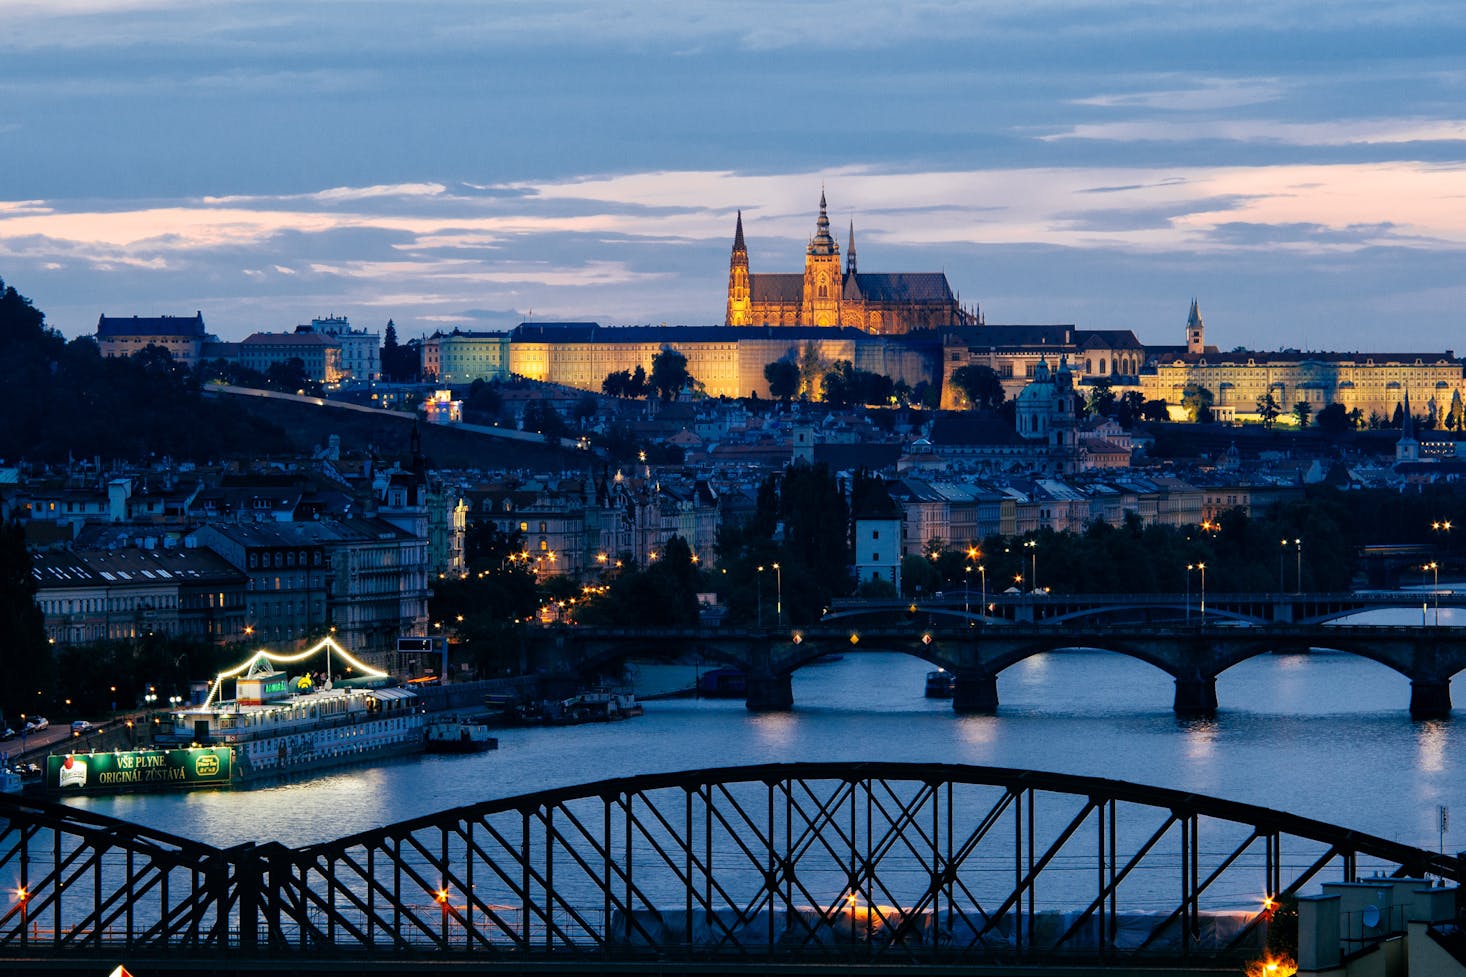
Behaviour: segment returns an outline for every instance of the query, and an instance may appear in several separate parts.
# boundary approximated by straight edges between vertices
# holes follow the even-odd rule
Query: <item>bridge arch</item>
[[[695,770],[620,778],[486,801],[293,849],[274,843],[219,849],[193,843],[176,845],[115,819],[29,799],[0,796],[0,851],[21,867],[28,901],[0,907],[0,961],[148,951],[177,961],[214,960],[224,951],[244,961],[425,962],[492,955],[496,961],[708,962],[766,970],[770,962],[860,964],[897,972],[918,963],[959,966],[1021,962],[1234,963],[1256,956],[1267,922],[1261,898],[1308,892],[1329,875],[1347,882],[1375,874],[1462,880],[1460,860],[1302,817],[1187,792],[1090,777],[993,767],[884,763],[806,763]],[[159,873],[177,873],[179,900],[159,895]]]

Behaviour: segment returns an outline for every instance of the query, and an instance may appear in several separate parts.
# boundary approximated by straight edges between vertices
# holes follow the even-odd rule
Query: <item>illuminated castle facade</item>
[[[838,245],[831,234],[825,197],[822,191],[816,233],[807,246],[804,273],[751,273],[740,210],[731,255],[725,319],[727,326],[801,326],[854,328],[876,335],[902,334],[916,330],[980,324],[980,313],[962,308],[942,272],[904,273],[858,273],[853,221],[843,270]]]

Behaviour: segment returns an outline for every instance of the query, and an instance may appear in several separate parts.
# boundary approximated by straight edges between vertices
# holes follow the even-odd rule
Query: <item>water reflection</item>
[[[1422,772],[1433,773],[1443,772],[1445,766],[1444,761],[1448,738],[1447,734],[1448,724],[1442,721],[1425,721],[1417,724],[1417,764]]]

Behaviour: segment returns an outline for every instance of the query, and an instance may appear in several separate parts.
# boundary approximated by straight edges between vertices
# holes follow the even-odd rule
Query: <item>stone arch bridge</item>
[[[595,675],[630,657],[677,659],[689,655],[741,670],[747,677],[747,707],[755,711],[781,711],[793,707],[792,673],[826,655],[879,651],[907,653],[953,673],[955,680],[954,709],[960,712],[992,712],[999,706],[997,678],[1005,669],[1035,655],[1069,649],[1102,649],[1140,660],[1169,674],[1175,682],[1174,710],[1181,715],[1211,715],[1217,708],[1216,678],[1230,667],[1262,654],[1326,649],[1357,655],[1381,664],[1407,677],[1411,684],[1410,713],[1414,719],[1442,718],[1451,714],[1450,678],[1466,668],[1466,628],[1317,625],[1220,626],[1210,623],[1134,626],[983,623],[948,613],[922,613],[906,621],[831,621],[799,629],[553,628],[539,632],[531,642],[530,663],[541,672]]]

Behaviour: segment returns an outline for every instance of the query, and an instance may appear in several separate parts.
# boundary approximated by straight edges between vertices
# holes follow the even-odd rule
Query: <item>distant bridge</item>
[[[1230,667],[1264,653],[1328,649],[1353,654],[1383,664],[1410,679],[1410,714],[1417,719],[1446,717],[1451,711],[1450,678],[1466,668],[1466,627],[1395,627],[1351,625],[1218,626],[1214,623],[1120,626],[1077,622],[1037,624],[984,623],[958,609],[926,606],[913,613],[900,606],[829,620],[813,627],[780,629],[550,628],[532,634],[531,663],[541,671],[584,675],[605,671],[630,656],[676,658],[692,654],[746,673],[748,708],[759,712],[793,707],[792,673],[828,654],[892,650],[920,658],[955,675],[954,709],[963,712],[990,712],[999,707],[997,681],[1000,672],[1034,655],[1069,649],[1105,649],[1143,661],[1171,675],[1175,683],[1174,711],[1184,715],[1207,715],[1217,709],[1216,678]]]
[[[873,616],[887,617],[914,609],[917,614],[961,611],[981,617],[985,603],[989,619],[1031,623],[1080,621],[1124,623],[1201,619],[1203,605],[1208,619],[1259,624],[1318,624],[1372,610],[1408,610],[1422,613],[1422,623],[1434,621],[1433,612],[1440,608],[1466,608],[1466,591],[1439,588],[1429,591],[1310,593],[1246,593],[1208,592],[1203,600],[1201,593],[1105,594],[995,593],[975,589],[946,591],[918,601],[892,600],[834,599],[825,622]]]
[[[971,973],[975,967],[1169,967],[1171,972],[1211,972],[1260,957],[1270,904],[1326,881],[1376,876],[1462,880],[1460,860],[1274,810],[1177,791],[1094,778],[1009,769],[931,764],[823,763],[752,766],[631,777],[487,801],[295,849],[274,841],[220,848],[70,807],[0,794],[0,970],[103,974],[122,959],[138,973],[201,972],[383,973],[448,965],[460,972],[558,971],[761,974],[806,965],[859,966],[866,974]]]

